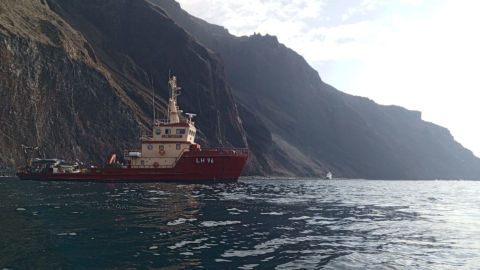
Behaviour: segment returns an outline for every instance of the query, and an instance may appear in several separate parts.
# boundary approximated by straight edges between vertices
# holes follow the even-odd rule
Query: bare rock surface
[[[341,178],[401,179],[480,179],[480,160],[456,141],[447,129],[421,120],[421,113],[394,106],[381,106],[369,99],[345,94],[325,83],[300,55],[278,42],[277,37],[257,35],[238,37],[229,34],[228,30],[188,15],[174,0],[0,0],[0,163],[22,165],[21,144],[39,146],[46,156],[102,164],[110,153],[122,154],[122,149],[137,149],[140,136],[151,129],[153,112],[151,81],[155,96],[157,117],[165,117],[168,74],[176,75],[183,90],[178,103],[184,111],[197,114],[198,142],[204,146],[250,147],[251,153],[244,174],[253,175],[300,177],[323,177],[329,171]]]

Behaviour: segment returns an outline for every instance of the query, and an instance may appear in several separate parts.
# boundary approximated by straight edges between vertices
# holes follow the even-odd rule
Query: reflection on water
[[[242,181],[236,184],[184,185],[163,183],[145,184],[115,184],[18,181],[11,178],[0,182],[0,267],[7,269],[234,269],[474,269],[480,264],[480,182],[421,181],[372,181],[256,180]]]

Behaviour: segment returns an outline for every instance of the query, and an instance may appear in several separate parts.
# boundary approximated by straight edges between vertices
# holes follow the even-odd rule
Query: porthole
[[[148,145],[148,150],[152,150],[153,148],[153,146],[152,145]]]
[[[161,134],[161,130],[160,129],[156,129],[155,133],[158,135]]]

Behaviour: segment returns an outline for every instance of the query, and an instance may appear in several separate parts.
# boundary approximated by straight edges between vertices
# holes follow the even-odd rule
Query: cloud
[[[342,21],[344,21],[357,14],[362,14],[364,15],[368,13],[376,10],[383,6],[387,5],[388,3],[387,1],[381,0],[363,0],[356,5],[354,4],[346,10],[342,17]],[[399,0],[402,1],[423,1],[421,0]]]
[[[417,6],[421,5],[424,1],[425,0],[400,0],[401,3],[406,4],[413,6]]]
[[[290,34],[295,35],[293,30],[300,31],[307,25],[303,22],[310,20],[317,20],[321,17],[321,13],[324,2],[317,0],[300,0],[286,1],[268,0],[264,1],[252,0],[237,1],[219,0],[209,0],[208,2],[204,0],[179,0],[181,6],[193,15],[206,20],[211,23],[218,24],[224,26],[234,35],[250,35],[256,32],[286,37],[287,35],[280,31],[283,27],[290,30]]]
[[[350,8],[345,12],[347,13],[344,13],[342,17],[342,21],[344,21],[348,19],[351,15],[359,12],[359,10],[355,8]]]

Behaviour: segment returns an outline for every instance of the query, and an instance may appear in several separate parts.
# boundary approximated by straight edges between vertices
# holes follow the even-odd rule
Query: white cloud
[[[356,13],[360,11],[359,10],[355,8],[350,8],[348,9],[347,9],[346,13],[344,13],[342,17],[342,21],[344,21],[348,19],[351,15]]]
[[[401,3],[408,4],[413,6],[417,6],[421,5],[424,1],[425,0],[400,0]]]
[[[267,0],[263,1],[251,0],[238,1],[228,0],[179,0],[181,6],[193,15],[206,20],[211,23],[219,24],[227,28],[232,34],[239,35],[250,35],[254,32],[261,32],[281,36],[287,36],[280,30],[283,26],[290,30],[294,28],[299,32],[305,24],[303,22],[310,19],[319,19],[324,1],[314,0],[301,0],[285,1]],[[295,33],[291,30],[291,34]]]

